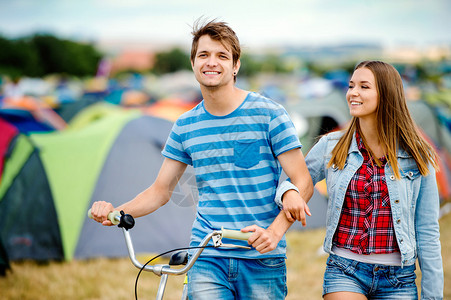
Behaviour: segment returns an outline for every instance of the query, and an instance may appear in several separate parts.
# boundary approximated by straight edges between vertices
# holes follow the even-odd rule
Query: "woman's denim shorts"
[[[331,254],[328,259],[323,284],[323,296],[328,293],[339,292],[353,292],[363,294],[369,299],[418,299],[418,295],[416,283],[415,264],[403,267],[364,263]]]

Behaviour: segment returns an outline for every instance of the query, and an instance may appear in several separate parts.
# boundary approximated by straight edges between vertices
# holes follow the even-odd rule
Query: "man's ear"
[[[236,63],[235,64],[234,69],[234,73],[237,74],[238,74],[238,72],[240,68],[241,63],[239,59],[238,59]]]

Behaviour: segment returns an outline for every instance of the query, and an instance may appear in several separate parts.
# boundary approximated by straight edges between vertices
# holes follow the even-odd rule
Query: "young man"
[[[305,225],[305,213],[310,214],[304,199],[310,199],[313,192],[313,185],[300,149],[301,145],[289,116],[282,106],[258,94],[240,89],[235,86],[236,76],[240,67],[240,45],[235,32],[224,22],[211,21],[201,26],[197,23],[194,28],[191,55],[191,64],[203,96],[203,101],[190,111],[181,116],[175,123],[162,153],[165,159],[155,182],[131,201],[116,208],[137,217],[151,213],[169,201],[173,190],[188,164],[194,167],[199,195],[197,214],[192,230],[191,245],[196,246],[207,233],[222,228],[240,230],[244,232],[253,232],[247,242],[253,249],[206,249],[188,274],[190,299],[283,299],[286,295],[286,245],[284,234],[291,224],[284,212],[280,212],[274,201],[275,192],[283,169],[300,191],[303,210],[295,217]],[[105,225],[112,225],[105,217],[115,208],[107,202],[95,202],[92,207],[92,214],[95,220]]]

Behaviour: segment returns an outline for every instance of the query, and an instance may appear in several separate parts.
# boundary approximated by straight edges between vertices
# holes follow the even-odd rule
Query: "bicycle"
[[[231,244],[224,244],[222,241],[223,238],[239,240],[248,240],[252,232],[244,233],[240,231],[221,228],[221,230],[215,230],[207,234],[198,246],[174,249],[165,252],[160,254],[143,264],[137,260],[129,230],[133,228],[135,223],[134,219],[131,215],[126,214],[122,211],[114,211],[108,214],[108,219],[115,225],[122,228],[130,260],[136,268],[140,269],[135,282],[135,299],[137,299],[137,285],[139,277],[142,271],[152,272],[156,275],[161,277],[156,297],[157,300],[162,300],[163,298],[169,274],[170,275],[182,275],[187,273],[206,247],[227,247],[251,249],[251,247]],[[159,257],[172,252],[176,252],[171,256],[168,264],[161,264],[149,265],[153,260]],[[185,280],[181,299],[184,300],[188,299],[187,280],[185,276]],[[189,259],[187,249],[197,249]],[[213,246],[208,246],[209,240],[213,240]],[[90,209],[87,215],[92,218]],[[179,267],[183,265],[185,267]]]

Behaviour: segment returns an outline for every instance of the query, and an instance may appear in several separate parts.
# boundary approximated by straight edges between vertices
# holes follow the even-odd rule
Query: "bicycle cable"
[[[154,260],[162,256],[175,251],[187,250],[191,249],[210,248],[214,248],[214,246],[210,245],[206,245],[208,246],[204,246],[186,247],[178,248],[166,251],[152,258],[145,263],[140,269],[140,270],[137,275],[135,282],[135,300],[138,300],[137,290],[138,284],[138,280],[140,275],[146,266]]]

